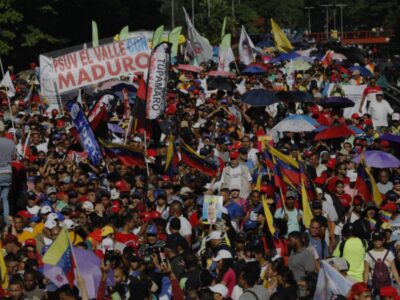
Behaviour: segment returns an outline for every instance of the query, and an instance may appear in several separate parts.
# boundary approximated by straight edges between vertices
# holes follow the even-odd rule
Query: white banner
[[[255,48],[253,43],[246,31],[244,26],[242,26],[239,44],[239,49],[240,61],[247,65],[251,63],[253,60],[254,53],[253,50]]]
[[[41,75],[41,84],[44,95],[55,93],[54,82],[55,82],[59,95],[60,94],[82,87],[87,86],[114,78],[138,72],[143,72],[147,69],[149,61],[149,51],[146,39],[143,37],[139,37],[113,43],[106,44],[95,48],[84,49],[53,58],[49,58],[41,55],[40,59]]]
[[[355,103],[355,106],[353,107],[348,108],[344,109],[344,117],[346,118],[350,118],[353,113],[359,113],[359,107],[363,94],[364,91],[367,86],[368,85],[342,85],[341,88],[345,94],[345,97],[349,99]],[[366,113],[366,105],[367,101],[370,101],[369,97],[376,97],[373,95],[369,95],[364,103],[362,110],[363,113]],[[335,84],[330,84],[328,91],[328,95],[330,96],[330,94]]]
[[[165,42],[158,45],[153,51],[150,58],[150,62],[149,67],[147,84],[146,103],[146,117],[149,119],[155,119],[159,116],[165,111],[167,99],[167,93],[168,75],[170,59],[170,48],[171,44]]]

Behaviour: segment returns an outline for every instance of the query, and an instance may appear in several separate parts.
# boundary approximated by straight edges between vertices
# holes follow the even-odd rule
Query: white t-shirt
[[[394,255],[393,254],[390,250],[378,251],[377,251],[373,249],[369,251],[368,251],[376,261],[381,260],[383,260],[386,254],[385,262],[385,264],[389,269],[391,264],[394,259]],[[367,252],[365,255],[365,261],[369,264],[371,272],[370,271],[371,276],[372,276],[375,265],[375,262]]]
[[[388,122],[387,119],[388,115],[391,115],[394,111],[390,105],[386,100],[379,101],[375,100],[376,101],[371,101],[368,111],[368,112],[371,116],[373,123],[374,127],[387,126],[388,126]]]
[[[185,217],[181,215],[179,218],[180,219],[181,227],[181,228],[179,232],[183,237],[188,236],[190,236],[192,233],[192,227],[190,223]],[[167,234],[171,234],[170,229],[169,230],[170,223],[168,223],[166,229]]]

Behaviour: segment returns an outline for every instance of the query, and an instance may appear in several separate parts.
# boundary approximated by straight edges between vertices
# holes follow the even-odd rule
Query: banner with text
[[[53,58],[49,58],[41,55],[40,59],[42,91],[44,95],[49,94],[54,94],[56,87],[59,94],[114,78],[138,72],[145,72],[148,67],[150,55],[150,51],[145,37],[142,36],[104,45],[94,48],[84,49]]]
[[[149,67],[147,84],[146,103],[146,115],[147,119],[155,119],[159,116],[164,113],[166,107],[167,97],[167,92],[168,76],[170,59],[171,45],[170,43],[163,42],[156,47],[151,54]]]
[[[358,113],[359,111],[359,107],[363,94],[364,91],[367,86],[365,85],[342,85],[341,88],[343,91],[345,95],[345,97],[349,99],[355,103],[355,106],[353,107],[348,108],[344,109],[344,114],[343,114],[345,118],[350,118],[353,113]],[[372,100],[367,97],[366,102],[365,102],[364,103],[362,110],[364,114],[366,111],[366,103],[368,101]],[[328,91],[329,96],[335,84],[330,84]]]

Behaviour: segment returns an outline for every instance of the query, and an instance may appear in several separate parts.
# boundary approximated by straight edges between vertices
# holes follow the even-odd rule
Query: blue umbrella
[[[260,67],[256,66],[252,66],[248,67],[241,72],[241,74],[245,75],[249,75],[264,74],[266,71]]]
[[[353,125],[348,125],[349,128],[354,131],[354,133],[358,135],[359,134],[363,134],[364,132],[364,131]]]
[[[355,103],[351,100],[345,97],[328,97],[330,98],[323,99],[321,102],[321,106],[325,107],[336,108],[343,108],[354,107]]]
[[[389,134],[384,134],[379,137],[379,140],[384,140],[394,143],[400,144],[400,137],[399,135]]]
[[[297,52],[293,51],[289,53],[284,53],[279,56],[278,58],[281,60],[292,60],[297,57],[300,56]]]
[[[285,101],[294,102],[314,102],[314,98],[310,93],[299,91],[281,91],[276,93],[276,96],[282,101],[287,100]]]
[[[359,71],[362,76],[370,77],[374,76],[373,75],[369,70],[364,67],[360,66],[353,66],[349,68],[349,71],[353,72],[357,70]]]
[[[265,106],[273,104],[279,102],[279,100],[273,92],[268,91],[264,89],[254,89],[242,95],[242,99],[241,97],[242,102],[249,104],[253,106]]]

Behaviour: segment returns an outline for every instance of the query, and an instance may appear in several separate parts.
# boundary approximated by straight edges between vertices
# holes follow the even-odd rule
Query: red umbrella
[[[347,126],[343,125],[338,125],[340,126],[336,126],[330,127],[320,132],[315,136],[314,140],[322,140],[338,138],[344,137],[348,137],[354,134],[354,131],[352,130]]]
[[[179,70],[192,72],[199,73],[204,69],[202,67],[196,66],[185,64],[179,64],[177,68]]]
[[[226,77],[232,77],[230,78],[234,77],[234,75],[228,72],[219,70],[215,71],[214,69],[214,71],[210,71],[208,74],[208,76],[212,76],[217,77],[217,76]]]

